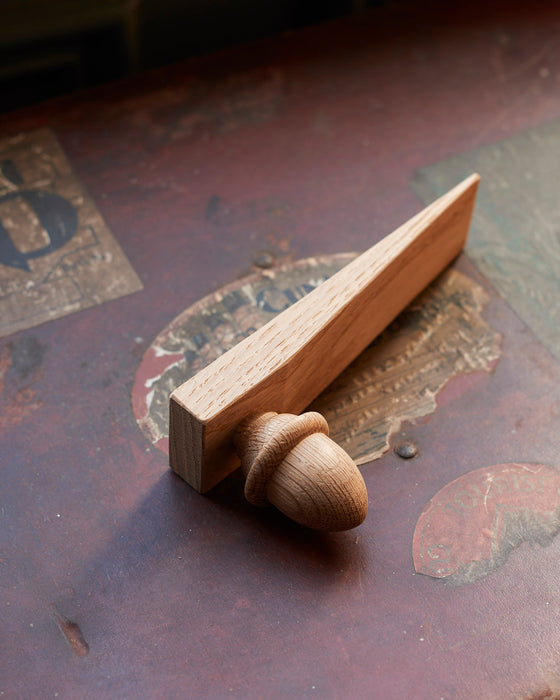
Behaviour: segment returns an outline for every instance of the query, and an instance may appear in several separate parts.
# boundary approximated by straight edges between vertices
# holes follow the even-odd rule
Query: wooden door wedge
[[[312,528],[332,531],[353,528],[362,522],[367,512],[367,493],[362,476],[351,458],[329,438],[326,420],[317,413],[297,414],[310,404],[435,277],[460,253],[466,240],[480,176],[472,175],[345,267],[304,298],[294,304],[176,389],[170,397],[170,466],[197,491],[204,493],[241,465],[246,478],[245,495],[253,504],[262,505],[270,502],[295,521]]]

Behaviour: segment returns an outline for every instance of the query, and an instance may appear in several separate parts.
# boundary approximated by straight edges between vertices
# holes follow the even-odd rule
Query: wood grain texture
[[[245,495],[248,501],[257,506],[273,505],[294,521],[313,529],[329,531],[341,531],[356,527],[364,521],[368,508],[367,490],[362,475],[349,455],[329,437],[329,427],[324,417],[315,411],[298,415],[270,413],[244,419],[235,431],[234,443],[241,460],[241,468],[246,478]]]
[[[233,447],[232,435],[239,422],[250,414],[271,411],[279,413],[300,413],[463,249],[471,219],[479,180],[478,175],[472,175],[356,259],[318,288],[216,360],[174,391],[170,399],[170,464],[173,470],[200,492],[206,492],[240,465]]]

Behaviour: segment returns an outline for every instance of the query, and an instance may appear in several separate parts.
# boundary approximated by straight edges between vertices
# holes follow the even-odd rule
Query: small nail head
[[[275,258],[272,252],[265,249],[256,251],[253,255],[253,264],[258,267],[264,269],[268,269],[272,267],[275,262]]]
[[[405,441],[400,443],[396,446],[394,450],[397,455],[403,459],[412,459],[418,455],[418,448],[414,442],[410,441]]]

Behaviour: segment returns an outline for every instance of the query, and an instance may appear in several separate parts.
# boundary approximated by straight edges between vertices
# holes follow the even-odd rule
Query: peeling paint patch
[[[316,287],[354,258],[354,253],[307,259],[287,266],[261,271],[237,281],[204,298],[178,315],[157,337],[145,353],[136,375],[132,393],[132,402],[134,414],[141,429],[152,443],[164,452],[168,451],[168,425],[169,395],[174,389],[216,358]]]
[[[428,503],[417,522],[413,540],[413,558],[416,572],[436,578],[441,578],[454,585],[469,583],[484,577],[502,566],[513,551],[525,542],[542,546],[549,545],[560,530],[560,471],[546,465],[519,463],[510,463],[479,469],[465,474],[442,488]]]
[[[0,335],[4,336],[141,289],[142,285],[91,199],[77,179],[54,134],[45,128],[0,141]]]
[[[501,336],[488,325],[481,313],[488,300],[486,292],[468,276],[450,269],[442,275],[403,312],[388,329],[357,358],[310,407],[323,414],[329,423],[332,436],[360,465],[376,459],[389,450],[391,437],[405,421],[412,421],[436,411],[439,392],[454,378],[492,370],[500,356]]]
[[[490,372],[500,356],[500,336],[489,327],[481,313],[488,299],[484,290],[470,278],[456,271],[448,271],[437,279],[310,407],[324,414],[330,425],[331,435],[360,465],[375,459],[389,450],[391,436],[405,422],[436,411],[438,392],[454,377]],[[238,281],[203,299],[182,313],[159,334],[145,354],[137,373],[132,395],[133,410],[139,425],[150,441],[164,452],[168,449],[168,397],[174,389],[235,344],[316,287],[350,261],[354,253],[305,260],[281,268],[266,270]]]

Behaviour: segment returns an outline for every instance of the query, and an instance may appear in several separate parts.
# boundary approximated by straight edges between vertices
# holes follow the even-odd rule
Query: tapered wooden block
[[[236,431],[242,422],[270,412],[281,414],[299,414],[351,362],[462,250],[467,236],[479,181],[478,175],[472,175],[359,257],[300,301],[280,314],[175,390],[170,397],[170,464],[174,471],[200,492],[208,491],[241,464],[234,445]],[[357,494],[352,506],[362,510],[363,495]]]

